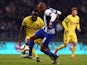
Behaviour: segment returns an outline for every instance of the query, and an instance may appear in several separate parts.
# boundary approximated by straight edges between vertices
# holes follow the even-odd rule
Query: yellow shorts
[[[38,38],[40,39],[36,39],[34,42],[34,43],[38,43],[41,47],[42,43],[42,39]],[[29,39],[31,38],[29,37],[28,35],[25,39],[26,44],[28,40]]]
[[[76,42],[76,44],[78,40],[77,39],[77,35],[75,33],[70,35],[66,33],[66,35],[64,32],[64,43],[68,44],[70,42]]]

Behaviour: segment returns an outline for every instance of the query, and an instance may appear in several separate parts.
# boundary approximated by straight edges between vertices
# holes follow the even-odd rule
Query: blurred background
[[[54,42],[62,42],[63,40],[63,28],[61,24],[62,20],[69,14],[70,14],[71,8],[75,6],[76,8],[77,6],[79,10],[79,14],[78,14],[80,17],[81,30],[83,30],[79,33],[77,32],[78,37],[79,41],[80,42],[84,45],[87,45],[87,0],[66,0],[68,1],[64,0],[0,0],[0,44],[4,44],[3,45],[7,43],[5,42],[10,42],[10,41],[14,42],[18,42],[18,39],[19,31],[23,18],[31,14],[31,11],[35,9],[37,4],[41,1],[45,2],[48,6],[59,10],[62,11],[62,15],[61,15],[59,20],[55,27],[56,27],[56,33],[55,38],[51,41]],[[42,17],[41,15],[40,17]],[[23,38],[24,40],[24,37]],[[86,49],[87,51],[87,48]]]

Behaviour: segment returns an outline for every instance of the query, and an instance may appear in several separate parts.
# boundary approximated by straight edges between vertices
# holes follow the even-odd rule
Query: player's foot
[[[37,62],[40,62],[40,58],[38,56],[36,59]]]
[[[32,56],[28,56],[29,59],[32,59]]]
[[[73,60],[75,60],[75,56],[73,54],[71,58]]]
[[[28,55],[23,54],[25,55],[23,55],[22,53],[21,57],[24,58],[28,58]]]
[[[57,54],[58,50],[57,48],[54,53]]]
[[[25,55],[27,56],[23,56],[23,58],[27,58],[32,59],[32,56]]]
[[[53,59],[52,64],[57,64],[57,60],[59,56],[59,54],[57,57]]]
[[[51,56],[49,56],[52,61],[53,59],[53,57]]]

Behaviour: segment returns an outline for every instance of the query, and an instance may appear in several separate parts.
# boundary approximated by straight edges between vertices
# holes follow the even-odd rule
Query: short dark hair
[[[71,7],[73,8],[70,10],[74,11],[72,10],[77,10],[78,12],[78,8],[76,7]]]
[[[42,2],[39,2],[37,6],[37,8],[41,8],[40,9],[44,7],[42,6],[46,6],[47,7],[46,3]]]
[[[32,13],[33,14],[38,15],[38,11],[37,10],[33,10]]]
[[[46,3],[44,2],[40,2],[37,4],[42,5],[46,5]]]

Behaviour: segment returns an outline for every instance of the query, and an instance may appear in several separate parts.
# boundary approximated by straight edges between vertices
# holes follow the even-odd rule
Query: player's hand
[[[49,28],[52,28],[52,21],[50,21],[49,24]]]
[[[15,46],[16,51],[20,52],[20,48],[22,44],[21,41],[18,41],[17,45],[16,43]]]
[[[65,31],[69,33],[69,30],[67,30]]]
[[[81,33],[81,29],[77,29],[79,33],[80,31]]]

